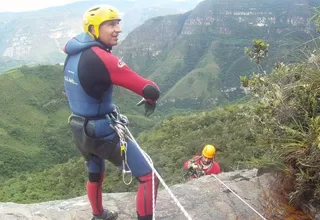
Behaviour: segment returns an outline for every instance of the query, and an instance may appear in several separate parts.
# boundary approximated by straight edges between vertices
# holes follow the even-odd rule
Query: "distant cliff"
[[[114,52],[119,55],[131,66],[140,73],[156,81],[162,90],[162,104],[175,107],[190,108],[202,106],[210,106],[233,99],[233,95],[239,93],[239,76],[251,74],[255,67],[244,54],[244,48],[252,46],[252,39],[261,38],[271,44],[269,57],[266,62],[266,68],[270,69],[275,62],[291,62],[300,58],[297,53],[300,45],[311,38],[316,33],[310,18],[313,14],[312,7],[316,2],[301,0],[262,0],[258,1],[248,0],[204,0],[193,10],[185,14],[152,18],[131,32],[119,47]]]

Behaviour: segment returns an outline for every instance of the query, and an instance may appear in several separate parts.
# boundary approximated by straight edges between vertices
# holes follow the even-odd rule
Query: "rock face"
[[[267,193],[273,186],[269,184],[274,180],[274,176],[270,174],[264,174],[258,177],[256,169],[223,173],[216,176],[227,186],[225,186],[213,176],[207,176],[170,187],[171,190],[192,219],[196,220],[255,219],[263,219],[259,215],[248,206],[249,205],[267,219],[271,219],[271,215],[279,219],[283,219],[286,217],[281,204],[266,197]],[[61,201],[54,201],[35,204],[26,204],[0,203],[0,219],[7,220],[83,220],[91,219],[91,210],[86,196]],[[130,220],[136,219],[135,206],[135,193],[112,193],[103,195],[104,206],[111,210],[115,210],[119,212],[119,220]],[[183,220],[187,218],[178,207],[165,189],[160,188],[156,208],[156,219],[163,220]],[[247,205],[236,196],[233,191],[248,204]],[[228,186],[233,192],[225,187]],[[309,219],[307,218],[298,218],[301,219]]]

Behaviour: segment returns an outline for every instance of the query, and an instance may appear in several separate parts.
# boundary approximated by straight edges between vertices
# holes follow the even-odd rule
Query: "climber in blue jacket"
[[[148,116],[154,112],[160,93],[158,86],[153,82],[142,77],[132,70],[120,59],[111,53],[112,47],[117,44],[121,29],[119,24],[121,19],[119,13],[115,8],[105,5],[90,7],[85,13],[83,19],[84,31],[66,43],[64,50],[67,55],[64,67],[64,84],[67,96],[72,113],[69,122],[77,149],[81,152],[87,163],[88,171],[87,194],[92,208],[93,216],[92,220],[103,219],[113,220],[118,217],[118,213],[104,208],[102,202],[102,183],[104,179],[105,158],[118,167],[121,167],[122,157],[120,150],[120,138],[113,125],[115,118],[119,117],[119,112],[112,101],[112,95],[113,85],[117,85],[128,89],[142,97],[138,105],[143,105],[145,109],[145,115]],[[151,220],[153,215],[153,206],[158,186],[158,178],[152,175],[152,169],[142,154],[137,143],[130,139],[126,139],[127,151],[127,162],[133,175],[139,180],[139,185],[136,200],[136,209],[139,220]],[[155,182],[152,188],[152,178]]]

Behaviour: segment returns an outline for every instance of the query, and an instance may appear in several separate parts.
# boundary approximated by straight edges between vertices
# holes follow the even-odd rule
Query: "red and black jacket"
[[[91,38],[88,34],[82,33],[69,41],[66,45],[64,50],[68,55],[65,62],[64,71],[64,84],[70,107],[73,113],[81,116],[88,117],[102,116],[111,112],[114,108],[112,101],[112,90],[114,84],[130,90],[143,97],[150,103],[156,102],[160,95],[160,91],[157,85],[152,81],[142,77],[132,70],[120,59],[112,54],[109,48],[105,46],[101,43]]]

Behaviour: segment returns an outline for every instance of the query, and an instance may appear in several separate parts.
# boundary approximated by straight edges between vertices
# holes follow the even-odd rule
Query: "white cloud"
[[[86,1],[84,0],[3,0],[0,5],[0,12],[14,12],[29,11],[41,9],[55,6],[64,5],[74,2],[82,1]],[[183,2],[188,0],[173,0],[171,1]],[[198,2],[204,1],[202,0],[194,0]],[[138,0],[127,0],[134,2]]]
[[[6,0],[1,2],[0,7],[0,12],[15,12],[28,11],[41,9],[56,6],[62,5],[66,5],[66,4],[79,1],[84,1],[82,0]]]
[[[188,0],[171,0],[177,2],[183,2]],[[196,0],[196,2],[200,2],[204,0],[202,0]]]

